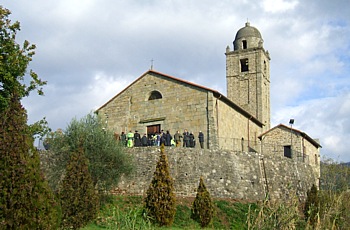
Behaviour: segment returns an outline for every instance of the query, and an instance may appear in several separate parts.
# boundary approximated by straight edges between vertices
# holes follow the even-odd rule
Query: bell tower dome
[[[239,29],[233,42],[233,50],[231,50],[229,46],[226,49],[226,69],[227,91],[227,97],[232,101],[244,109],[264,124],[263,131],[270,129],[270,57],[268,51],[265,51],[263,47],[263,40],[259,30],[251,26],[248,21],[243,28]]]

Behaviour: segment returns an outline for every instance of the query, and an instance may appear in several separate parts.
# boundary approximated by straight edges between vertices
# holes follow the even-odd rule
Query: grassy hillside
[[[142,209],[143,201],[141,196],[119,196],[111,198],[109,203],[102,208],[96,221],[84,228],[85,230],[108,229],[162,229],[150,224],[143,216],[144,216]],[[253,203],[241,203],[233,200],[221,199],[219,200],[214,200],[215,206],[215,216],[209,228],[210,229],[247,229],[246,219],[250,207],[254,209],[258,206]],[[177,198],[177,209],[174,224],[169,229],[201,229],[198,223],[194,221],[190,218],[191,210],[191,205],[194,199],[195,198]]]

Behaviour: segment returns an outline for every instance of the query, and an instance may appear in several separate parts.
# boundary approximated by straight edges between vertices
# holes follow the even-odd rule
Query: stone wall
[[[199,181],[200,176],[204,177],[205,184],[213,197],[253,200],[263,200],[267,191],[272,199],[279,199],[289,195],[290,192],[296,190],[298,195],[304,199],[307,190],[315,183],[315,177],[314,172],[311,166],[304,163],[296,162],[291,159],[283,157],[279,157],[263,156],[258,153],[237,152],[232,151],[183,148],[166,147],[165,151],[168,157],[171,175],[175,181],[175,189],[178,196],[191,197],[195,196]],[[131,177],[122,179],[118,187],[119,192],[142,195],[146,192],[153,176],[160,151],[158,147],[143,147],[137,148],[127,149],[128,153],[133,156],[136,169],[134,173]]]

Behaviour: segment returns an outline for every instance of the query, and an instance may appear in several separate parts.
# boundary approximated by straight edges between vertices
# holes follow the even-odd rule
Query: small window
[[[248,72],[249,70],[248,61],[247,57],[246,59],[242,59],[240,60],[241,68],[241,72]]]
[[[289,146],[284,146],[284,156],[290,158],[292,158],[292,152],[290,144]]]
[[[152,91],[150,95],[148,100],[150,100],[161,99],[162,97],[161,93],[158,91]]]
[[[247,49],[247,42],[248,41],[244,40],[242,42],[243,49]]]

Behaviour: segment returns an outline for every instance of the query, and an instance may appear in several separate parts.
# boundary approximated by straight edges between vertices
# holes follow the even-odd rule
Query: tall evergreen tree
[[[313,184],[310,190],[307,191],[307,197],[305,203],[304,210],[304,214],[307,221],[313,226],[315,226],[316,225],[319,212],[319,208],[320,202],[319,198],[318,193],[317,187]]]
[[[56,229],[57,225],[59,207],[55,201],[53,195],[40,171],[40,163],[37,152],[33,144],[32,130],[27,124],[27,117],[25,109],[21,105],[20,100],[24,97],[29,95],[32,90],[37,90],[40,95],[43,94],[41,87],[47,82],[42,82],[33,71],[29,72],[30,79],[29,84],[25,83],[24,78],[27,73],[27,68],[34,54],[35,45],[30,45],[28,41],[24,41],[23,46],[16,43],[16,35],[20,28],[19,22],[12,23],[8,16],[12,13],[7,9],[0,6],[0,119],[0,225],[0,229]]]
[[[168,161],[167,157],[164,150],[164,145],[162,145],[159,159],[157,163],[153,178],[150,184],[146,194],[145,201],[145,210],[147,214],[153,221],[161,226],[169,226],[173,223],[176,211],[175,201],[176,201],[174,189],[173,180],[170,175]]]
[[[83,148],[80,148],[78,152],[72,152],[69,163],[67,164],[66,173],[63,180],[61,185],[60,196],[63,217],[62,222],[63,227],[77,229],[82,227],[86,225],[89,221],[93,220],[96,216],[98,211],[98,197],[95,191],[91,177],[91,176],[88,170],[88,161],[84,154]]]
[[[0,126],[0,229],[56,229],[57,225],[59,209],[58,203],[55,202],[54,197],[40,170],[40,163],[37,151],[33,145],[33,138],[28,130],[26,113],[18,98],[14,97],[9,102],[5,110],[0,112],[1,121]]]
[[[200,179],[199,185],[197,191],[196,197],[192,205],[191,212],[191,218],[200,223],[201,227],[205,227],[209,225],[210,222],[213,217],[214,210],[212,201],[210,195],[210,194],[206,188],[206,187],[201,176]]]

